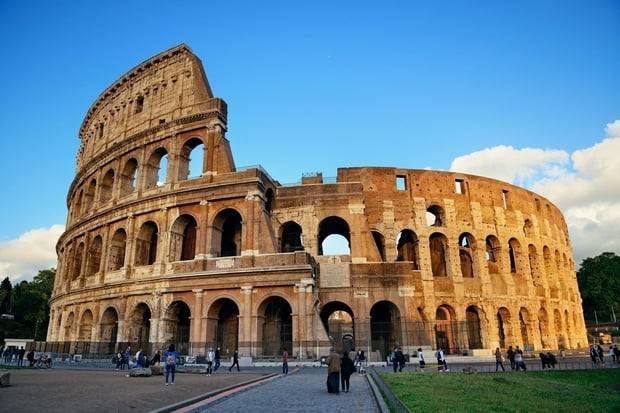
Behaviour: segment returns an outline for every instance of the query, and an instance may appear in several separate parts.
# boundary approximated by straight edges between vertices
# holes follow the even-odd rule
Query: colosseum
[[[227,104],[220,98],[214,97],[200,59],[184,43],[140,63],[104,90],[88,110],[79,131],[80,142],[76,174],[67,194],[68,216],[66,230],[57,243],[58,263],[46,347],[61,352],[103,355],[129,345],[152,351],[174,342],[183,354],[201,356],[211,347],[220,346],[224,356],[236,350],[248,360],[270,359],[286,349],[297,359],[316,360],[330,347],[366,350],[372,360],[383,360],[394,345],[401,345],[405,353],[415,353],[415,349],[444,347],[449,353],[490,356],[492,348],[518,345],[529,350],[585,347],[587,339],[567,227],[560,210],[542,196],[501,181],[461,173],[389,167],[339,167],[336,178],[323,178],[322,173],[304,174],[297,184],[281,184],[260,167],[236,168],[227,133]]]

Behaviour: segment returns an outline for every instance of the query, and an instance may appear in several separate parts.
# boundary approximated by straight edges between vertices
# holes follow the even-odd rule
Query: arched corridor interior
[[[334,301],[326,304],[322,307],[320,315],[323,325],[333,346],[335,347],[337,352],[341,353],[355,350],[355,332],[353,311],[349,306],[341,302]]]
[[[371,351],[379,351],[381,360],[386,360],[386,358],[392,351],[394,347],[400,344],[401,338],[400,313],[396,305],[389,301],[381,301],[373,305],[370,311],[371,324]]]

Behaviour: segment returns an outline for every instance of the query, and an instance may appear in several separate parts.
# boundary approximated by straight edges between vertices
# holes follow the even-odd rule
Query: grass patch
[[[599,369],[597,370],[577,370],[495,373],[464,374],[460,373],[408,373],[396,374],[382,373],[381,377],[408,408],[413,411],[432,412],[540,412],[553,411],[576,412],[620,412],[620,369]]]

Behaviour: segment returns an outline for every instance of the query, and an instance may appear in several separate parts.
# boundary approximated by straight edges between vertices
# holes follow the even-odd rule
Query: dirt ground
[[[154,376],[146,378],[125,377],[127,371],[65,370],[60,369],[40,370],[28,370],[11,370],[11,386],[0,390],[0,412],[50,412],[111,412],[146,412],[221,388],[262,376],[262,373],[219,373],[208,377],[202,374],[177,374],[176,383],[170,386],[164,386],[164,376]]]

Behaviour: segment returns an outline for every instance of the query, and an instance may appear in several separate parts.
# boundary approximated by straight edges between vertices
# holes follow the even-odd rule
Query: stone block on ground
[[[129,371],[130,378],[131,377],[149,377],[153,374],[151,368],[134,368]]]
[[[150,367],[152,376],[153,375],[163,375],[164,373],[164,367],[160,365],[155,365]]]
[[[0,372],[0,387],[6,387],[10,385],[10,372],[5,370],[1,371]]]

